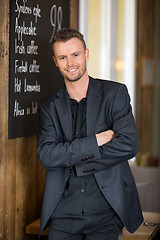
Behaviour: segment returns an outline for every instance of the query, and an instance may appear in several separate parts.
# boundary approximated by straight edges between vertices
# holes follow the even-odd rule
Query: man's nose
[[[69,66],[73,64],[73,59],[70,57],[68,57],[67,60],[67,65]]]

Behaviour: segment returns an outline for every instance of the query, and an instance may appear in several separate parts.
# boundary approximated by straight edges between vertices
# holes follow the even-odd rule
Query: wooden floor
[[[26,227],[26,233],[29,234],[35,235],[39,235],[40,223],[40,219],[38,219],[36,220],[27,226]],[[42,235],[47,236],[48,234],[48,229],[45,229],[42,234]]]

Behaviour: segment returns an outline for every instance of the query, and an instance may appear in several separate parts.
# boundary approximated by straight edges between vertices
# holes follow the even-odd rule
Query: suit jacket
[[[50,216],[60,199],[65,187],[66,182],[69,176],[68,167],[75,166],[77,176],[84,176],[88,174],[94,174],[99,187],[104,196],[119,216],[129,232],[134,232],[139,226],[143,220],[142,214],[136,187],[130,168],[128,164],[128,160],[135,156],[138,151],[138,141],[136,127],[131,108],[129,96],[125,85],[116,82],[94,79],[90,77],[87,98],[86,122],[87,136],[84,138],[72,139],[72,119],[68,93],[65,86],[60,89],[49,97],[39,105],[39,135],[37,151],[41,162],[46,170],[46,180],[43,204],[42,209],[40,234],[47,224]],[[109,129],[113,130],[115,134],[113,140],[98,148],[95,134]]]

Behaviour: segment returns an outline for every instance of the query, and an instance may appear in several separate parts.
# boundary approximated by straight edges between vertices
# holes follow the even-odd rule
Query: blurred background
[[[131,102],[136,120],[138,130],[140,145],[140,154],[144,155],[142,160],[137,159],[137,164],[148,165],[160,165],[160,129],[159,125],[160,117],[160,109],[159,105],[160,99],[160,48],[159,44],[160,40],[160,30],[159,26],[160,18],[159,14],[160,8],[160,1],[156,0],[146,1],[148,0],[98,0],[79,0],[79,30],[84,34],[90,53],[90,59],[88,65],[89,74],[104,79],[109,79],[124,83],[127,85],[131,98]]]
[[[80,31],[84,34],[90,53],[90,59],[88,65],[88,69],[90,76],[99,77],[103,79],[109,79],[126,84],[131,98],[131,102],[137,126],[140,150],[136,157],[130,160],[131,169],[133,173],[137,186],[143,211],[151,211],[160,212],[160,206],[159,202],[160,196],[160,186],[159,188],[160,177],[160,103],[160,29],[159,25],[160,21],[160,0],[91,0],[79,0],[79,22],[78,26]]]

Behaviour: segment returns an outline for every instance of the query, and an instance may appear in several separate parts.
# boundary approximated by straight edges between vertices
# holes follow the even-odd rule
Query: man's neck
[[[70,98],[77,100],[79,102],[82,100],[80,99],[86,98],[88,89],[89,82],[89,78],[88,74],[87,74],[77,81],[73,82],[68,82],[70,81],[65,80],[65,84]]]

